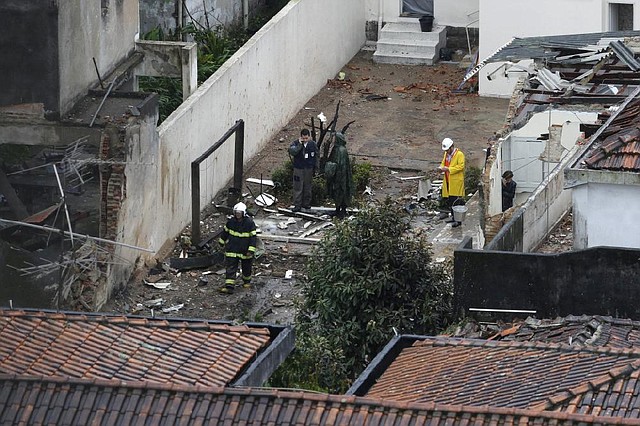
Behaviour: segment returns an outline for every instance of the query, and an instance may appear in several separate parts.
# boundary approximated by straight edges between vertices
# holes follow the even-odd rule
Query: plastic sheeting
[[[433,15],[433,0],[403,0],[402,9],[402,14],[419,15]]]

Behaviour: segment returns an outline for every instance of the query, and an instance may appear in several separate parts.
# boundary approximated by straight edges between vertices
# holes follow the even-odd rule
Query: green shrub
[[[323,205],[326,201],[328,196],[327,191],[326,181],[323,176],[314,176],[312,183],[312,199],[311,203],[315,206],[319,206]]]
[[[445,328],[451,319],[452,301],[452,283],[444,268],[432,265],[430,247],[425,237],[412,235],[405,213],[389,199],[381,204],[368,207],[362,210],[351,220],[339,222],[327,234],[314,249],[308,265],[308,281],[303,283],[304,300],[295,322],[299,350],[282,365],[293,383],[281,382],[277,386],[295,386],[299,381],[294,379],[310,372],[322,372],[327,366],[327,353],[335,354],[335,358],[329,358],[333,377],[308,377],[317,380],[315,387],[329,387],[330,392],[343,392],[348,382],[356,377],[394,335],[394,330],[402,334],[434,334]],[[315,336],[323,336],[323,351],[312,345],[311,340]]]
[[[272,173],[272,179],[275,185],[275,194],[280,197],[285,195],[291,192],[292,188],[293,164],[291,161],[286,161],[282,166],[276,169]]]
[[[470,166],[465,168],[465,190],[467,194],[472,194],[476,192],[479,186],[481,179],[482,173],[482,169],[472,166]],[[465,200],[466,199],[470,198],[465,196]]]
[[[355,192],[359,194],[363,192],[369,184],[371,178],[372,172],[372,165],[367,162],[361,162],[352,161],[352,174]]]

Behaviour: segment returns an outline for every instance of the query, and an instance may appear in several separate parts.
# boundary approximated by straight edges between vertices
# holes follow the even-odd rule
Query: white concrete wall
[[[599,183],[590,182],[573,188],[573,222],[574,246],[575,250],[598,246],[606,246],[636,248],[640,248],[640,224],[637,213],[640,209],[640,186]]]
[[[154,209],[157,220],[139,224],[152,229],[140,232],[149,237],[149,246],[157,250],[190,223],[191,214],[190,179],[190,163],[210,147],[239,119],[245,120],[245,161],[257,153],[275,133],[285,125],[306,102],[356,54],[365,42],[364,26],[365,16],[364,0],[324,0],[320,2],[312,0],[300,0],[291,2],[266,25],[255,36],[209,79],[159,127],[158,172],[157,184],[154,191],[147,191],[148,196],[157,197]],[[206,206],[215,194],[226,187],[233,174],[233,139],[217,151],[209,162],[203,163],[201,170],[201,205]],[[327,22],[339,22],[339,25],[326,25]]]
[[[87,89],[98,81],[92,58],[95,58],[100,72],[103,76],[112,71],[119,62],[123,61],[134,48],[134,43],[138,28],[138,0],[106,0],[107,7],[103,9],[100,1],[59,0],[59,38],[60,96],[60,110],[63,114],[79,99],[86,94]]]
[[[437,25],[445,25],[455,27],[464,27],[468,25],[473,28],[479,28],[479,22],[474,22],[479,20],[479,0],[458,0],[454,1],[448,0],[434,0],[434,20]]]
[[[530,252],[535,249],[569,209],[572,203],[571,189],[564,189],[565,185],[564,169],[570,164],[575,153],[579,150],[579,145],[570,150],[562,161],[537,188],[522,207],[523,211],[523,252]]]
[[[609,31],[609,3],[634,3],[634,29],[640,29],[640,0],[538,0],[534,1],[520,0],[479,0],[480,16],[480,40],[479,59],[483,60],[491,55],[501,46],[508,42],[514,37],[524,37]],[[490,81],[485,77],[501,64],[488,64],[479,72],[479,95],[503,97],[510,96],[517,78],[495,78]]]
[[[529,192],[538,187],[539,181],[527,185],[522,175],[525,172],[512,165],[516,164],[522,164],[542,170],[542,161],[535,161],[531,164],[531,155],[519,141],[527,139],[535,139],[548,132],[549,124],[562,126],[561,142],[564,149],[563,157],[576,146],[576,142],[582,134],[580,127],[580,123],[595,123],[597,119],[597,113],[589,112],[579,112],[563,110],[551,110],[551,123],[548,111],[540,112],[533,115],[525,126],[514,131],[497,145],[496,160],[490,172],[491,181],[488,214],[493,215],[498,214],[501,210],[501,174],[509,168],[514,172],[514,179],[518,184],[516,193]],[[556,167],[557,163],[550,163],[550,168]]]
[[[583,112],[555,109],[549,111],[545,111],[534,114],[522,128],[512,131],[511,136],[530,137],[536,138],[549,132],[550,125],[563,125],[561,144],[567,149],[571,149],[574,145],[580,133],[580,123],[594,124],[597,119],[597,113],[593,112]]]
[[[454,1],[446,0],[434,0],[434,24],[439,25],[446,25],[456,27],[465,27],[469,22],[478,18],[478,14],[468,15],[479,10],[479,0],[458,0]],[[366,0],[365,10],[366,16],[366,21],[378,21],[380,10],[382,10],[383,16],[383,22],[396,22],[406,20],[416,21],[416,18],[400,18],[402,4],[402,0]],[[471,27],[478,27],[477,21]]]

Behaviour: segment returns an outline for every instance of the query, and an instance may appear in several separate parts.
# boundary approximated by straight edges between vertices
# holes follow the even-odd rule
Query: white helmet
[[[442,150],[445,151],[449,149],[453,144],[453,140],[449,138],[445,138],[442,142]]]
[[[233,210],[234,214],[236,212],[242,212],[243,214],[247,214],[246,213],[247,208],[245,204],[241,202],[240,202],[235,205],[234,204]]]

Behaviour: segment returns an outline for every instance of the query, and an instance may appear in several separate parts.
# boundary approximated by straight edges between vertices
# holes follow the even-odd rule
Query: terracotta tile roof
[[[595,347],[599,346],[617,348],[640,348],[640,321],[599,316],[588,316],[569,316],[552,320],[541,320],[530,318],[520,324],[516,324],[496,334],[492,339],[507,341],[539,341],[547,343],[553,343]]]
[[[640,393],[634,390],[640,388],[640,381],[636,380],[640,366],[640,351],[609,348],[585,348],[536,342],[498,342],[481,340],[442,338],[424,338],[403,349],[368,391],[365,396],[402,402],[471,405],[540,410],[544,407],[560,411],[566,405],[578,405],[577,398],[581,401],[580,412],[600,413],[612,403],[616,408],[615,415],[639,418],[635,405],[640,406]],[[607,398],[593,399],[592,395],[602,393]],[[623,384],[627,390],[620,390]]]
[[[90,314],[11,310],[0,309],[0,373],[90,379],[96,378],[153,383],[170,383],[187,385],[222,386],[228,385],[270,340],[269,328],[238,326],[206,321],[162,319]]]
[[[584,162],[587,168],[601,170],[610,170],[640,172],[640,100],[634,100],[628,104],[624,110],[617,116],[601,134],[585,157]]]
[[[270,389],[206,388],[189,386],[152,384],[138,382],[124,384],[116,381],[67,379],[56,377],[41,378],[0,375],[0,424],[174,424],[319,425],[429,425],[433,426],[466,425],[486,426],[495,425],[556,425],[573,426],[594,424],[621,425],[637,425],[637,420],[599,417],[553,412],[536,412],[511,408],[473,407],[427,404],[410,404],[350,396],[331,395],[306,392],[286,392]]]

